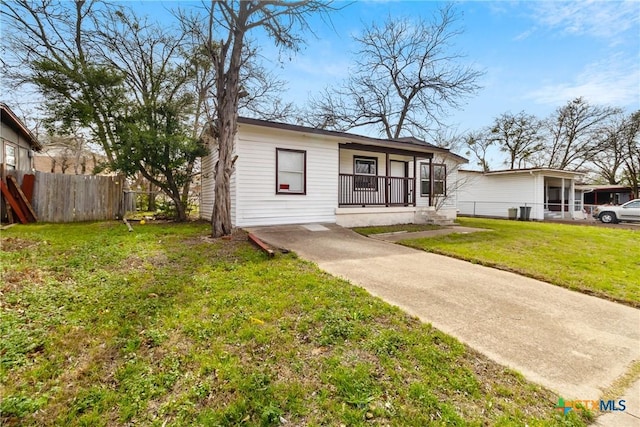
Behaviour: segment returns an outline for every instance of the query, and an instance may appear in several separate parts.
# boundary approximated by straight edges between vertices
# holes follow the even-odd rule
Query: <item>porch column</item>
[[[385,206],[389,207],[390,203],[390,183],[389,179],[390,173],[390,157],[388,152],[386,152],[385,155],[385,165],[386,163],[385,170],[385,202]]]
[[[413,156],[413,186],[412,203],[414,207],[416,206],[417,198],[417,190],[418,192],[417,186],[419,182],[417,179],[417,160],[416,156]]]
[[[571,215],[570,216],[571,219],[576,219],[575,216],[575,184],[573,179],[570,180],[570,185],[569,202],[571,207],[570,208]]]
[[[565,209],[564,211],[565,203],[565,180],[563,177],[561,180],[561,211],[562,213],[561,218],[564,219],[565,217]]]
[[[433,179],[434,175],[433,170],[433,157],[429,158],[429,185],[430,183],[429,192],[429,206],[433,206],[433,196],[434,184]]]

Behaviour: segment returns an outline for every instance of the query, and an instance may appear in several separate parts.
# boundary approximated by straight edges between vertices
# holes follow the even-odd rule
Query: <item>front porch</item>
[[[563,178],[544,176],[544,219],[584,219],[582,199],[580,191],[575,189],[575,183],[574,179],[568,178]]]
[[[398,206],[416,206],[416,177],[379,176],[373,176],[339,173],[339,206],[345,206],[376,207],[383,206],[387,207]]]
[[[433,153],[403,149],[392,147],[346,143],[339,146],[338,203],[339,207],[415,207],[419,205],[426,206],[432,206],[432,171]]]

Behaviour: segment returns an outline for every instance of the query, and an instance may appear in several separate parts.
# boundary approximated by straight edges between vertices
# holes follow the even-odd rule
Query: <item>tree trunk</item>
[[[219,156],[215,172],[215,191],[214,204],[212,218],[212,237],[219,237],[231,234],[232,229],[231,208],[231,199],[230,178],[233,171],[233,164],[232,155],[237,123],[237,113],[232,108],[229,102],[225,102],[222,110],[222,115],[217,120],[218,126]]]

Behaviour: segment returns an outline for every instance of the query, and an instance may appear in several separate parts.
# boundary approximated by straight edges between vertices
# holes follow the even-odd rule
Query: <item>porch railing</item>
[[[339,205],[346,206],[415,206],[415,182],[413,178],[400,177],[378,176],[339,174]]]

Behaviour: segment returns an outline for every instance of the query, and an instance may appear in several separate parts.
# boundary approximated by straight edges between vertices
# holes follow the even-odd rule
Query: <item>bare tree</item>
[[[524,167],[531,156],[542,148],[542,136],[540,132],[542,125],[539,119],[522,111],[516,115],[509,113],[505,113],[495,119],[493,125],[489,131],[488,138],[492,141],[497,144],[501,151],[507,153],[508,159],[505,163],[511,169]]]
[[[624,158],[623,156],[624,168],[623,175],[624,179],[631,187],[636,198],[640,197],[639,186],[640,188],[640,109],[629,116],[623,128],[623,148]]]
[[[307,18],[316,13],[329,10],[330,6],[326,2],[314,1],[228,1],[222,2],[213,0],[205,6],[206,13],[200,29],[192,25],[198,32],[205,54],[212,64],[215,77],[214,98],[215,109],[209,117],[209,123],[202,138],[215,143],[217,159],[215,167],[215,186],[214,205],[212,217],[212,236],[217,237],[231,233],[232,227],[230,208],[230,178],[234,170],[235,159],[233,155],[235,135],[237,131],[237,120],[241,99],[250,95],[242,85],[242,74],[247,66],[247,37],[253,30],[262,29],[281,48],[294,50],[303,42],[296,30],[308,29]]]
[[[545,149],[545,162],[547,167],[559,169],[578,169],[591,160],[598,150],[596,142],[596,135],[609,118],[618,113],[619,109],[591,105],[584,98],[579,97],[558,108],[553,116],[547,120],[547,124],[550,138]]]
[[[619,184],[622,170],[625,164],[626,144],[625,137],[629,118],[625,117],[621,112],[613,117],[611,121],[602,127],[596,136],[597,140],[596,148],[596,152],[591,160],[599,175],[608,183],[614,185]]]
[[[482,170],[484,172],[489,172],[490,168],[489,161],[487,157],[489,149],[494,145],[494,140],[487,135],[487,132],[483,131],[475,131],[467,134],[464,139],[464,144],[467,149],[466,155],[468,156],[472,155],[476,158],[477,164]]]
[[[381,26],[374,23],[355,39],[359,46],[351,76],[341,88],[327,89],[318,97],[310,101],[310,112],[306,119],[310,125],[321,128],[330,128],[343,131],[357,127],[370,126],[389,139],[404,136],[424,137],[435,127],[442,125],[441,120],[449,108],[458,108],[462,99],[473,94],[480,87],[475,83],[482,73],[461,63],[463,55],[455,51],[453,44],[462,31],[457,27],[458,16],[451,4],[440,9],[431,21],[388,18]]]

